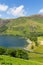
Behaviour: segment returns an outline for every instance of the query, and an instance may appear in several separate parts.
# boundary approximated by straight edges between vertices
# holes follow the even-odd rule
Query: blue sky
[[[0,18],[14,18],[24,16],[29,16],[35,14],[43,14],[43,0],[0,0]]]

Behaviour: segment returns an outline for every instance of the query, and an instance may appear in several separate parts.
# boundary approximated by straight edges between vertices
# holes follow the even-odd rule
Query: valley
[[[4,65],[6,64],[7,65],[6,63],[8,63],[11,62],[12,65],[14,65],[13,62],[16,63],[16,62],[14,62],[14,61],[17,61],[17,64],[16,65],[21,65],[21,61],[23,62],[23,65],[25,65],[26,62],[26,65],[30,64],[30,65],[36,65],[37,64],[37,65],[43,65],[43,16],[42,15],[33,15],[33,16],[28,16],[28,17],[20,17],[15,19],[5,19],[3,20],[3,19],[0,19],[0,47],[2,47],[2,48],[0,48],[2,51],[0,51],[0,65],[1,63],[3,64],[4,63]],[[3,50],[3,47],[8,49],[7,49],[4,54],[2,52],[4,52]],[[16,52],[14,50],[16,49],[22,49],[21,51],[20,50],[16,50]],[[27,60],[27,56],[29,56],[29,59]],[[27,56],[26,57],[24,53],[26,53]],[[17,52],[17,55],[15,56],[15,54]],[[14,57],[12,58],[13,55],[14,53]],[[22,53],[24,54],[24,56],[22,55]],[[4,60],[6,60],[5,63]],[[25,61],[24,58],[26,59]],[[1,53],[3,54],[1,55]],[[21,57],[21,55],[23,56]],[[12,59],[10,60],[10,58]],[[2,58],[3,60],[1,60]],[[13,61],[13,59],[15,60]],[[22,61],[22,59],[24,60]],[[7,62],[7,60],[9,61]],[[20,64],[18,62],[20,62]],[[10,52],[9,52],[10,49]],[[3,58],[6,58],[6,59]],[[24,52],[24,51],[26,51]],[[9,54],[11,54],[9,55]],[[11,56],[9,57],[9,56]],[[12,60],[12,62],[11,61]],[[12,48],[13,48],[13,49]],[[5,50],[5,49],[4,49]],[[7,51],[7,52],[6,52]],[[22,51],[23,51],[23,52]],[[14,52],[15,52],[15,53]],[[12,53],[13,53],[13,54]],[[7,55],[8,54],[8,55]],[[9,65],[9,64],[8,64]]]

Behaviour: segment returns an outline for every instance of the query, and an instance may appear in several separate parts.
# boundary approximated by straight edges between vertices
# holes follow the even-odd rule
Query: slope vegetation
[[[9,20],[5,20],[4,22],[3,20],[0,20],[1,23],[0,25],[2,26],[0,27],[0,34],[20,35],[20,36],[25,36],[25,37],[28,37],[29,34],[30,32],[36,32],[36,33],[38,32],[38,33],[40,32],[43,33],[43,15],[33,15],[33,16],[29,16],[29,17],[21,17],[16,19],[9,19]],[[6,22],[7,22],[7,23]],[[6,24],[5,24],[6,23]],[[3,25],[4,24],[4,25]]]
[[[17,58],[15,58],[8,56],[0,55],[0,65],[15,65],[13,64],[18,65],[43,65],[42,63],[37,62],[29,60],[25,60]]]

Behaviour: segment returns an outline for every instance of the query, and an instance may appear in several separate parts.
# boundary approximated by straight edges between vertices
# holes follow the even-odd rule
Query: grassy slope
[[[42,54],[41,54],[29,53],[30,60],[31,60],[35,61],[33,60],[43,63],[43,51],[43,46],[38,46],[40,47],[34,47],[36,48],[32,51],[37,52],[42,53]]]
[[[35,45],[35,49],[32,51],[37,52],[42,53],[42,54],[41,54],[29,53],[29,55],[30,59],[34,61],[34,60],[39,62],[43,63],[43,50],[43,45],[39,45],[37,48]],[[43,36],[39,36],[41,37],[38,37],[38,42],[43,41]]]
[[[0,34],[4,33],[2,34],[8,34],[17,35],[26,36],[27,37],[29,33],[30,32],[34,32],[32,31],[37,32],[43,32],[43,16],[39,15],[36,16],[35,14],[34,16],[26,17],[21,17],[16,19],[12,19],[8,20],[11,22],[9,22],[4,26],[8,26],[7,27],[6,31],[4,31],[1,33]]]
[[[35,52],[38,52],[43,53],[43,45],[40,45],[39,46],[34,49]],[[43,36],[39,36],[41,37],[38,37],[38,40],[39,44],[41,44],[41,41],[43,41]],[[43,42],[42,42],[42,43],[43,43]]]
[[[13,57],[0,55],[0,65],[15,65],[13,64],[18,65],[43,65],[42,63],[29,60],[25,60],[17,58],[13,58]]]
[[[43,63],[43,54],[41,54],[29,53],[29,56],[30,60],[38,62]]]

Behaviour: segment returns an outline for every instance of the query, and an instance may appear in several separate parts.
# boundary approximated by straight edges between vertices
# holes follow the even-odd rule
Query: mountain
[[[4,34],[5,36],[5,34],[8,35],[19,35],[20,36],[29,37],[27,36],[31,33],[30,32],[43,33],[43,15],[39,14],[40,15],[36,14],[38,15],[34,15],[26,17],[22,17],[14,19],[4,19],[6,20],[0,19],[0,35]]]

